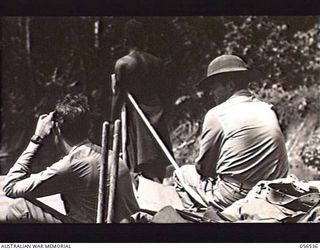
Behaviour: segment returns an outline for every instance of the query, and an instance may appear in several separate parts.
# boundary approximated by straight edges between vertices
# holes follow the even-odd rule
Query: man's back
[[[144,104],[151,105],[155,105],[160,103],[159,92],[164,83],[163,80],[163,72],[162,64],[160,59],[148,53],[140,51],[135,51],[123,57],[118,60],[115,67],[116,72],[116,76],[121,86],[125,87],[125,88],[137,98],[139,102]]]
[[[100,159],[101,155],[97,148],[93,145],[88,143],[79,147],[64,158],[69,158],[70,161],[69,166],[69,176],[66,180],[65,190],[62,190],[62,197],[65,203],[68,217],[69,216],[76,221],[83,222],[94,222],[97,208],[97,194],[99,177]]]
[[[98,194],[98,189],[99,175],[101,164],[101,148],[96,145],[88,143],[81,146],[69,155],[66,157],[70,157],[70,179],[67,180],[69,189],[66,189],[63,195],[64,200],[69,211],[68,215],[72,217],[75,221],[93,223],[96,219]],[[132,184],[128,169],[120,158],[119,165],[119,170],[116,195],[115,198],[115,215],[114,222],[120,222],[122,219],[127,218],[132,214],[140,210],[134,196]],[[109,186],[109,179],[106,184]],[[113,152],[109,151],[111,155]]]
[[[217,120],[217,124],[210,124],[213,126],[221,126],[222,134],[219,158],[216,168],[219,175],[232,177],[240,181],[246,181],[253,184],[261,180],[270,180],[286,176],[288,172],[288,164],[284,138],[280,129],[276,115],[269,105],[256,99],[249,95],[238,95],[236,94],[224,103],[212,109],[207,116],[214,116]]]

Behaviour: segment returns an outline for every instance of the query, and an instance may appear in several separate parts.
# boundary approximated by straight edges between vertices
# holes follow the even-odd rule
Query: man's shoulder
[[[237,102],[232,102],[229,100],[228,100],[224,102],[211,108],[206,114],[205,117],[214,117],[218,118],[219,116],[224,115],[227,113],[232,113],[236,105],[238,108],[241,103]],[[255,105],[254,103],[253,105]]]
[[[207,112],[205,116],[206,117],[216,117],[221,109],[223,109],[223,105],[221,104],[213,107],[209,110]]]
[[[208,113],[213,113],[218,116],[222,114],[224,115],[227,113],[233,114],[231,113],[235,112],[239,112],[236,110],[241,109],[245,109],[249,110],[252,108],[254,109],[269,108],[269,110],[272,105],[261,100],[256,98],[255,96],[249,95],[238,95],[230,98],[224,102],[212,108]]]
[[[127,55],[124,56],[120,58],[116,61],[116,66],[122,66],[126,65],[134,60],[133,59],[131,56]]]
[[[129,54],[119,59],[119,60],[123,59],[122,60],[123,63],[127,62],[136,61],[140,61],[142,57],[144,61],[151,63],[158,63],[158,64],[162,63],[162,59],[161,59],[153,54],[150,53],[145,51],[139,51],[135,53],[129,55]]]
[[[86,161],[91,158],[93,159],[98,158],[101,156],[101,147],[95,144],[91,143],[87,143],[78,147],[73,151],[66,156],[70,158],[70,160],[82,161]]]
[[[126,55],[122,57],[117,60],[115,66],[116,70],[132,70],[136,68],[146,64],[157,69],[162,67],[162,63],[163,64],[161,59],[153,55],[146,52],[141,52],[130,55]]]
[[[211,108],[206,114],[204,118],[204,123],[208,126],[212,126],[210,125],[216,126],[220,123],[219,120],[219,111],[218,113],[219,104],[218,106]]]

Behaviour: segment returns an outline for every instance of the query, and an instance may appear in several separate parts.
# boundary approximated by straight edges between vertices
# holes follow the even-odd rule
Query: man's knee
[[[181,181],[182,181],[186,184],[192,185],[200,179],[199,174],[198,174],[194,165],[183,165],[178,169],[174,171],[174,178],[176,183],[181,183]],[[182,180],[181,179],[179,178],[182,178]]]
[[[26,204],[26,200],[23,198],[17,198],[13,200],[7,208],[6,215],[6,217],[5,215],[7,221],[18,221],[27,218],[28,214],[28,209]]]
[[[42,208],[30,201],[23,198],[16,198],[18,199],[14,199],[12,203],[8,206],[8,209],[5,217],[7,222],[22,223],[61,223],[62,221],[58,219],[51,214],[47,212]]]
[[[188,186],[196,192],[200,186],[200,177],[196,170],[195,166],[193,165],[184,165],[178,169],[174,172],[175,188],[180,198],[185,209],[190,210],[197,209],[196,206],[197,206],[195,201],[189,195],[186,191],[184,187],[186,185]]]

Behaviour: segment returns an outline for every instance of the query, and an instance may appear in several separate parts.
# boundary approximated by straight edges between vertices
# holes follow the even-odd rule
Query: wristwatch
[[[31,139],[29,140],[32,142],[36,144],[37,144],[41,145],[43,142],[43,138],[37,135],[33,135]]]

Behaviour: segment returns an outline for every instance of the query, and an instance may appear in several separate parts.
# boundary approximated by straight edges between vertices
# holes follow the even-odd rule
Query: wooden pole
[[[107,223],[111,223],[113,222],[114,212],[114,205],[116,189],[118,172],[119,162],[119,156],[120,142],[119,144],[120,138],[120,128],[121,124],[120,120],[116,120],[114,126],[113,148],[113,153],[111,156],[111,161],[110,163],[111,165],[109,177],[110,181],[109,190],[108,202]]]
[[[108,159],[108,155],[109,151],[108,148],[109,126],[110,128],[109,122],[105,122],[103,123],[102,134],[102,162],[101,169],[99,175],[99,180],[98,197],[97,218],[96,222],[98,223],[102,223],[105,221],[105,217],[106,185],[107,179]]]
[[[127,157],[126,145],[127,143],[127,132],[126,125],[127,127],[126,116],[127,114],[126,105],[124,104],[121,111],[121,135],[122,143],[121,141],[122,149],[122,158],[125,163],[128,165],[131,171]]]
[[[174,167],[177,170],[180,168],[171,154],[157,133],[137,103],[133,97],[130,93],[127,93],[128,98],[130,102],[133,106],[154,138],[170,162]],[[207,207],[208,205],[196,191],[189,186],[185,184],[183,176],[181,175],[179,171],[176,171],[176,177],[178,178],[186,192],[194,199],[199,203],[204,206]]]

